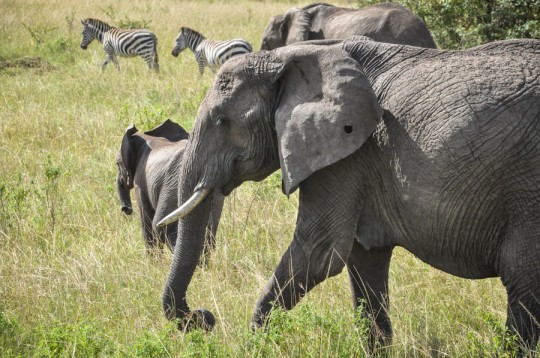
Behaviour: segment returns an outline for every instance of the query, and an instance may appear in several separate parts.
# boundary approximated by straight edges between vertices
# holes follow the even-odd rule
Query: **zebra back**
[[[237,38],[235,39],[218,41],[220,40],[206,40],[202,42],[197,49],[197,51],[203,53],[207,64],[211,67],[219,67],[229,59],[235,56],[252,52],[252,46],[245,40],[241,38]]]
[[[234,56],[247,53],[252,52],[252,47],[248,42],[240,38],[231,40],[212,40],[208,39],[199,32],[187,27],[181,27],[180,32],[176,39],[172,54],[175,57],[187,47],[194,53],[199,69],[201,76],[205,66],[209,66],[213,71],[221,66],[225,61]]]

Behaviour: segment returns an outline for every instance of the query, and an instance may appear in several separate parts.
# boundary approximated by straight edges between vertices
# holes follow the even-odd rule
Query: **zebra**
[[[81,49],[86,50],[89,44],[95,39],[101,42],[107,55],[105,61],[102,66],[102,71],[105,70],[107,64],[112,60],[115,65],[119,71],[119,65],[116,57],[133,57],[139,55],[145,60],[149,68],[159,72],[158,56],[157,49],[157,39],[154,33],[143,29],[124,29],[116,28],[100,20],[88,18],[81,21],[84,26],[82,36]]]
[[[215,73],[218,68],[225,62],[232,57],[238,55],[252,52],[252,46],[245,40],[240,38],[222,41],[206,39],[202,34],[192,29],[185,27],[181,27],[180,31],[175,41],[175,45],[172,51],[172,56],[177,57],[181,51],[188,48],[194,53],[198,66],[201,77],[204,72],[204,67],[207,66]]]

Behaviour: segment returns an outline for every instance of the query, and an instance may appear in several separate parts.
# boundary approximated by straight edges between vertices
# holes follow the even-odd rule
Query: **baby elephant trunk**
[[[131,215],[133,211],[130,194],[130,190],[124,182],[123,178],[119,174],[117,177],[117,191],[120,201],[121,207],[121,211],[125,214],[127,215]]]

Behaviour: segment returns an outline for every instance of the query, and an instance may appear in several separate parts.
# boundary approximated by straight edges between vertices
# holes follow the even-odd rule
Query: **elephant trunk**
[[[178,222],[178,239],[174,251],[174,256],[162,296],[162,302],[165,315],[169,320],[178,319],[178,329],[187,330],[197,327],[201,327],[207,330],[211,330],[215,323],[214,317],[209,311],[202,309],[190,311],[186,297],[187,289],[197,266],[204,246],[206,229],[211,209],[211,194],[202,199],[193,210]],[[191,174],[183,172],[180,181],[180,202],[186,202],[192,196],[194,185],[185,184],[187,178],[192,178]]]
[[[133,211],[131,199],[130,194],[130,190],[125,184],[123,179],[120,173],[117,177],[117,191],[120,201],[121,206],[121,210],[124,214],[129,215],[131,215]]]

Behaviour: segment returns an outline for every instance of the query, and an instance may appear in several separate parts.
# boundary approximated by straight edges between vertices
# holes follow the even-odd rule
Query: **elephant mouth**
[[[242,181],[234,180],[233,180],[225,184],[221,189],[221,191],[224,196],[228,196],[233,190],[242,184]]]
[[[128,206],[122,206],[121,209],[122,213],[124,213],[126,215],[131,215],[133,211],[132,207]]]

